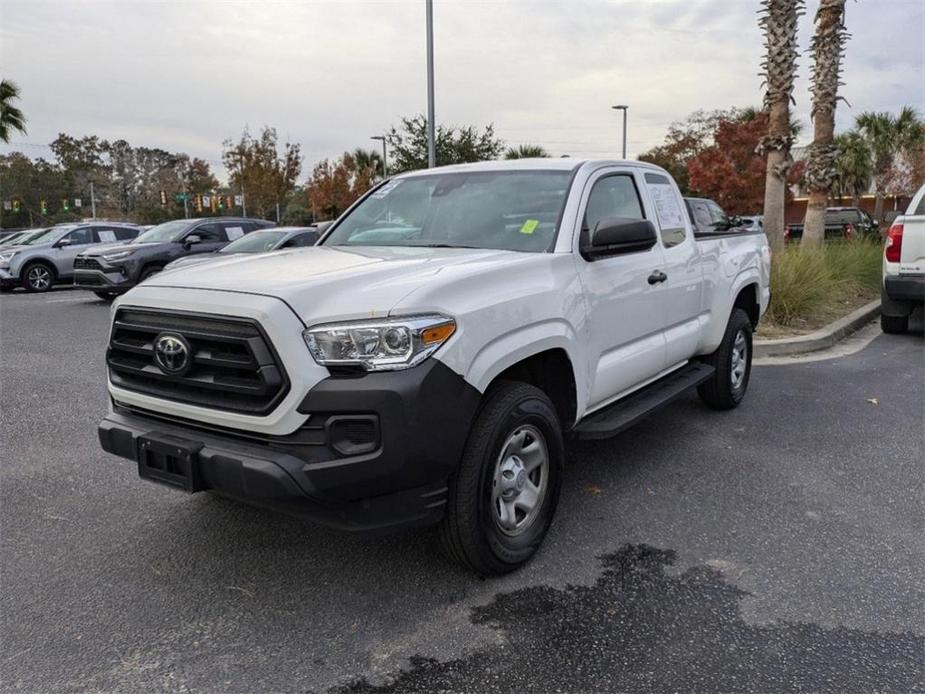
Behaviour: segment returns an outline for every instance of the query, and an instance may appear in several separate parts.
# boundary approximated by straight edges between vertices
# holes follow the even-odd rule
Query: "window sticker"
[[[658,184],[648,184],[655,207],[660,226],[664,229],[684,228],[685,224],[678,196],[670,185]]]
[[[117,239],[114,231],[110,230],[98,230],[98,234],[101,242],[108,243],[113,243],[117,241]]]
[[[403,182],[400,180],[394,180],[386,184],[372,194],[372,198],[380,199],[384,198],[390,194],[393,190],[399,186]]]
[[[227,237],[230,241],[236,240],[244,235],[244,231],[242,227],[226,227],[226,231]]]
[[[520,229],[520,233],[525,234],[533,234],[535,230],[539,224],[539,221],[534,219],[527,219],[524,223]]]

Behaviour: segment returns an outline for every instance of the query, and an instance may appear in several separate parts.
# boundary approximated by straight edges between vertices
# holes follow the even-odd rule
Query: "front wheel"
[[[552,521],[560,490],[564,457],[564,442],[558,415],[548,397],[536,387],[522,383],[504,382],[490,390],[472,426],[459,467],[450,482],[446,515],[438,530],[441,545],[450,558],[483,576],[507,573],[526,563],[540,546]]]
[[[735,308],[730,317],[722,342],[715,352],[703,359],[704,362],[713,366],[715,371],[712,377],[698,387],[698,393],[703,401],[715,409],[725,410],[737,407],[744,397],[749,382],[752,358],[752,324],[747,314],[741,309]]]
[[[28,292],[45,292],[50,290],[54,281],[54,272],[51,267],[42,262],[35,262],[23,268],[22,281],[24,289]]]

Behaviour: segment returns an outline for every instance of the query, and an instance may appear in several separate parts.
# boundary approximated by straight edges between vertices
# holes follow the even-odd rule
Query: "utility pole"
[[[433,37],[433,0],[426,0],[426,26],[427,64],[427,88],[428,112],[427,123],[428,129],[427,133],[428,143],[428,168],[436,167],[435,144],[435,116],[434,93],[434,60]]]
[[[623,126],[622,157],[625,160],[627,156],[627,115],[628,105],[616,105],[611,108],[617,110],[623,110]]]
[[[383,173],[383,179],[387,177],[387,173],[388,169],[387,164],[387,143],[386,138],[383,134],[379,136],[371,136],[371,140],[378,140],[382,142],[382,151]]]
[[[94,184],[92,180],[90,182],[91,213],[92,219],[96,220],[96,210],[94,188]]]
[[[280,205],[278,201],[276,204],[276,223],[279,224],[280,220]]]

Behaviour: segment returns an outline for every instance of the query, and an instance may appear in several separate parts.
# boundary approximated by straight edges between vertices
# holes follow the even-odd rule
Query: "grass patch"
[[[878,296],[881,278],[882,246],[878,240],[829,241],[817,249],[803,249],[798,246],[788,246],[785,250],[774,255],[771,267],[772,302],[767,317],[769,332],[779,332],[783,329],[812,329],[819,326],[820,322],[829,322]]]

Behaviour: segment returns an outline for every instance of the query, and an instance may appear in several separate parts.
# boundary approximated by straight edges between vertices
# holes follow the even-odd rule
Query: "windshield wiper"
[[[409,244],[410,247],[429,248],[449,248],[472,249],[482,249],[481,247],[466,245],[462,245],[442,243],[432,243],[430,244]]]

